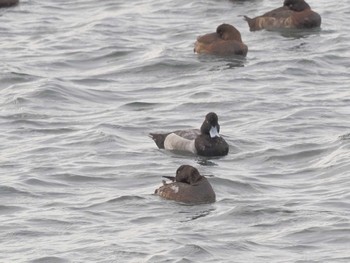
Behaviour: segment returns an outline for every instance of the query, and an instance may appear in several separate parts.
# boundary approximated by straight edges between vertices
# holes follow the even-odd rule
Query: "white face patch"
[[[216,125],[215,127],[211,127],[210,131],[209,132],[211,138],[217,137],[221,137],[220,136]]]
[[[179,187],[175,185],[172,185],[171,188],[174,192],[174,193],[178,193],[179,189]]]

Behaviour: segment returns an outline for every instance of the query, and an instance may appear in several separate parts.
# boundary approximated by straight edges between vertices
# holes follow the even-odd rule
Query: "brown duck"
[[[8,7],[16,5],[19,3],[19,0],[0,0],[0,8],[4,7]]]
[[[166,183],[164,180],[162,186],[155,190],[155,194],[167,199],[190,204],[199,204],[210,203],[215,202],[216,198],[215,192],[209,182],[204,176],[200,175],[199,171],[195,168],[189,165],[182,165],[177,169],[175,177],[167,176],[163,176],[173,181],[170,183]]]
[[[202,36],[198,37],[195,43],[194,52],[198,53],[211,54],[220,56],[237,55],[246,56],[247,52],[248,52],[248,48],[242,41],[240,32],[233,26],[229,24],[222,24],[217,27],[216,32],[207,34]]]
[[[291,28],[298,29],[315,28],[320,27],[321,23],[321,17],[318,13],[314,12],[308,4],[303,0],[285,0],[282,7],[275,9],[255,18],[251,18],[244,16],[245,20],[247,21],[251,31],[255,31],[264,29],[269,30],[289,29]]]

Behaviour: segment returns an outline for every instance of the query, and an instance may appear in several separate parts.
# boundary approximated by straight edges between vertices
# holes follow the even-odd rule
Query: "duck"
[[[223,23],[217,27],[216,32],[203,35],[198,37],[194,45],[194,52],[200,54],[209,54],[221,56],[226,56],[235,55],[246,56],[248,51],[248,47],[242,41],[241,34],[233,25]]]
[[[19,0],[0,0],[0,8],[4,7],[8,7],[17,5],[19,2]]]
[[[248,23],[250,31],[255,31],[264,29],[269,30],[292,29],[304,29],[317,28],[321,26],[321,16],[317,13],[312,10],[308,3],[303,0],[284,0],[283,6],[276,9],[270,11],[260,16],[253,18],[249,18],[248,16],[244,16],[244,18]]]
[[[199,204],[212,203],[216,201],[216,196],[214,190],[209,182],[206,177],[202,176],[196,168],[192,166],[188,165],[182,165],[177,169],[175,177],[171,176],[162,176],[172,181],[168,184],[164,179],[162,186],[155,190],[155,194],[165,199],[172,200],[179,202],[190,204]]]
[[[228,154],[229,150],[229,146],[225,140],[219,135],[220,127],[218,120],[218,115],[214,112],[209,112],[205,117],[200,129],[195,129],[179,130],[167,133],[150,133],[149,135],[154,141],[159,149],[163,149],[175,151],[186,152],[192,153],[196,155],[208,157],[220,156],[224,156]]]

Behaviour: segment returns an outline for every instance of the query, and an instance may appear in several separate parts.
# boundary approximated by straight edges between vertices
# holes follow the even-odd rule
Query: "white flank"
[[[188,151],[189,152],[196,153],[195,144],[194,145],[194,140],[189,140],[177,135],[178,134],[172,133],[166,137],[166,138],[164,142],[164,148],[168,150]]]

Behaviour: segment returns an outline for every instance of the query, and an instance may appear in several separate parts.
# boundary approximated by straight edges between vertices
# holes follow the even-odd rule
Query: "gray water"
[[[0,262],[270,262],[350,262],[350,72],[350,1],[309,0],[309,5],[323,17],[321,30],[298,32],[250,32],[241,15],[255,16],[281,5],[282,0],[221,1],[157,1],[23,0],[19,6],[0,10],[0,181]],[[148,136],[148,132],[165,132],[183,128],[199,128],[206,114],[211,111],[218,113],[222,134],[230,146],[230,152],[226,157],[207,159],[159,150]],[[162,199],[152,194],[161,184],[162,175],[173,175],[181,164],[191,164],[209,178],[217,196],[217,202],[207,205],[189,206]],[[223,22],[236,25],[250,51],[245,59],[199,56],[193,53],[193,44],[197,36],[214,31]]]

